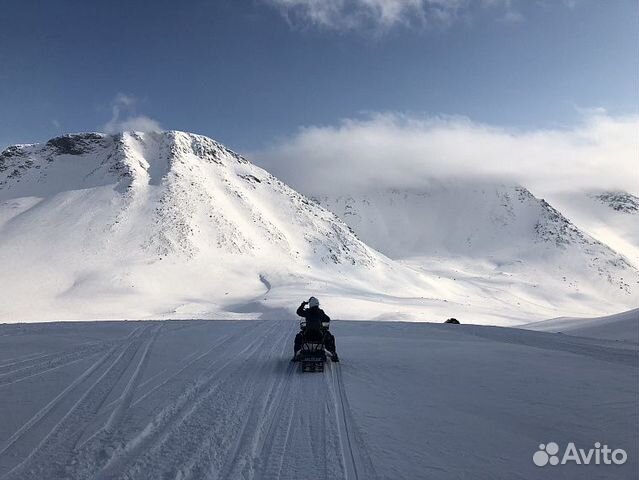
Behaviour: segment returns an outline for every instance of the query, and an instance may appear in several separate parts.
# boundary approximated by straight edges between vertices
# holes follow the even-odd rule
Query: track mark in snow
[[[36,425],[58,404],[73,390],[96,370],[112,355],[116,348],[114,348],[108,352],[89,367],[67,387],[44,407],[26,422],[4,443],[0,449],[0,457],[11,447],[28,431]]]
[[[233,476],[238,468],[251,467],[249,463],[241,462],[246,445],[243,441],[250,443],[251,433],[260,419],[254,415],[264,383],[269,377],[264,370],[268,361],[279,346],[275,325],[273,325],[243,359],[238,358],[239,362],[232,362],[236,370],[220,378],[216,388],[210,392],[180,427],[182,431],[191,431],[193,423],[203,422],[208,428],[189,442],[196,444],[195,449],[185,448],[181,445],[177,448],[165,447],[172,454],[177,453],[177,458],[185,459],[175,475],[179,478],[242,478]]]
[[[132,407],[140,403],[161,388],[171,381],[176,377],[180,376],[183,372],[200,361],[203,360],[211,354],[217,352],[220,347],[235,339],[238,335],[238,333],[224,336],[210,348],[201,354],[184,362],[184,364],[176,371],[168,376],[159,384],[153,387],[143,394],[133,402]]]
[[[224,335],[214,345],[202,353],[196,351],[188,356],[171,372],[168,368],[160,371],[150,378],[140,384],[137,389],[141,391],[160,377],[164,375],[164,379],[158,384],[139,394],[138,398],[134,400],[130,406],[133,407],[142,402],[155,392],[179,376],[187,369],[212,353],[223,344],[231,339],[233,335]],[[96,424],[102,424],[110,413],[123,400],[124,395],[113,400],[103,408],[99,416],[95,421]],[[98,430],[95,434],[83,441],[79,447],[83,447],[94,439],[98,434]],[[170,330],[171,333],[180,328]]]
[[[11,362],[0,365],[0,388],[59,369],[86,359],[99,354],[130,339],[134,333],[138,331],[140,326],[131,332],[125,339],[115,339],[98,342],[89,342],[78,344],[69,349],[59,352],[37,356],[25,357],[21,360]]]
[[[78,387],[106,363],[121,346],[123,341],[129,339],[133,333],[138,332],[141,327],[137,327],[124,339],[118,340],[111,340],[104,342],[89,342],[80,345],[89,345],[93,346],[106,345],[113,345],[106,353],[93,363],[60,393],[34,415],[29,419],[0,446],[0,459],[4,459],[18,456],[13,451],[20,443],[24,437],[29,435],[38,425],[47,420],[64,401],[74,392],[80,388]],[[53,355],[43,355],[37,358],[51,357]]]
[[[268,422],[267,430],[261,448],[259,455],[262,465],[261,464],[262,475],[258,478],[263,479],[271,478],[275,479],[279,478],[281,472],[283,459],[285,455],[286,448],[289,438],[292,420],[294,414],[295,398],[290,394],[294,390],[294,386],[299,379],[295,372],[297,365],[291,363],[286,370],[285,375],[289,377],[284,387],[281,392],[277,402],[273,404],[273,413]]]
[[[169,369],[167,368],[161,370],[137,386],[138,391],[142,389],[156,380],[165,374],[165,380],[161,383],[163,384],[183,370],[183,368],[189,365],[193,359],[195,357],[201,352],[195,351],[184,359],[183,363],[179,365],[178,371],[171,374],[167,375]],[[104,407],[102,414],[107,413],[116,407],[123,399],[124,395],[121,396],[113,400]],[[135,403],[137,403],[142,399],[138,399]]]
[[[131,404],[133,396],[146,367],[148,357],[152,347],[163,328],[162,324],[155,329],[153,334],[146,340],[141,354],[135,366],[135,368],[124,389],[120,397],[112,402],[103,409],[100,416],[97,416],[94,420],[94,424],[99,424],[101,418],[113,408],[113,411],[104,425],[86,440],[76,445],[75,451],[81,449],[91,442],[100,444],[102,450],[115,450],[114,441],[114,436],[123,423]]]
[[[102,352],[94,352],[87,355],[74,355],[71,357],[76,357],[66,361],[56,362],[56,365],[40,368],[28,369],[28,372],[21,374],[17,374],[18,372],[9,372],[6,377],[0,379],[0,388],[7,387],[28,379],[47,373],[49,373],[57,370],[91,358],[100,354]]]
[[[343,456],[347,470],[347,478],[358,480],[373,480],[378,478],[365,445],[358,431],[349,405],[344,386],[341,365],[331,364],[331,374],[333,381],[335,399],[339,424],[339,435],[342,446]]]
[[[103,425],[110,417],[112,413],[124,399],[124,393],[102,408],[100,413],[94,420],[93,425],[96,429],[98,425]],[[140,390],[154,381],[159,377],[166,374],[168,369],[163,369],[137,386],[137,390]],[[97,429],[95,433],[80,442],[77,449],[82,449],[90,442],[95,442],[97,436],[101,434],[102,429]],[[188,363],[198,352],[194,352],[185,359],[184,364]],[[174,377],[174,375],[166,376],[165,382]],[[129,405],[128,409],[138,403],[137,401]],[[139,400],[146,396],[149,392],[146,393]]]
[[[270,356],[266,360],[274,360],[275,368],[265,368],[264,375],[260,375],[260,384],[255,385],[252,397],[252,404],[248,405],[249,415],[242,428],[242,434],[233,451],[228,455],[228,459],[221,471],[220,478],[252,478],[258,465],[259,456],[258,451],[263,448],[265,437],[271,425],[270,421],[273,417],[274,412],[280,404],[285,390],[284,386],[294,366],[288,362],[286,370],[282,372],[279,365],[286,360],[286,351],[290,346],[291,334],[285,330],[282,335],[278,335],[277,339],[282,345],[273,344],[279,348],[272,350],[276,352],[274,357]],[[266,392],[263,393],[259,391],[262,386]]]
[[[113,412],[109,420],[105,426],[105,431],[112,431],[120,425],[132,401],[133,395],[138,384],[147,362],[149,352],[158,335],[162,328],[160,325],[146,342],[143,352],[129,381],[122,395],[122,400]]]
[[[297,364],[290,363],[288,354],[296,324],[286,321],[260,321],[215,339],[213,344],[184,358],[179,364],[166,369],[141,382],[157,338],[171,331],[170,327],[154,323],[139,329],[99,358],[55,399],[25,424],[4,446],[2,452],[7,451],[55,408],[55,415],[48,422],[57,421],[27,458],[7,475],[7,479],[65,478],[102,480],[119,478],[134,479],[176,478],[181,480],[207,478],[227,480],[299,480],[299,472],[303,471],[305,480],[339,479],[358,480],[375,480],[377,476],[354,422],[344,387],[340,365],[328,363],[324,373],[301,373]],[[149,404],[157,406],[157,410],[149,409]]]
[[[0,364],[0,370],[1,370],[7,367],[28,361],[33,360],[44,357],[49,355],[44,352],[38,352],[30,354],[6,359],[3,360],[3,363]]]
[[[138,335],[132,338],[118,350],[113,350],[107,357],[117,356],[93,384],[88,388],[80,398],[54,427],[49,432],[27,458],[8,473],[5,477],[24,479],[32,478],[36,479],[49,478],[69,478],[68,462],[74,457],[74,449],[86,426],[98,412],[101,406],[129,366],[143,341],[143,335],[153,327],[148,327]]]
[[[192,444],[192,439],[200,434],[205,424],[194,422],[191,430],[185,427],[193,414],[206,399],[214,394],[219,384],[228,376],[232,376],[234,372],[226,370],[229,365],[258,348],[264,340],[260,335],[253,339],[243,348],[239,348],[234,353],[232,346],[252,335],[260,324],[236,334],[232,340],[225,342],[221,349],[234,354],[224,362],[211,366],[194,379],[191,386],[187,387],[172,403],[162,409],[134,438],[127,441],[124,446],[111,454],[96,479],[116,478],[123,475],[132,478],[141,474],[147,474],[162,467],[171,468],[165,464],[171,460],[167,455],[174,456],[176,451],[188,445],[192,452],[198,444]],[[173,442],[175,446],[174,450],[162,448],[169,442]],[[92,469],[96,466],[90,463],[85,466]],[[210,416],[211,411],[202,412]],[[179,464],[184,462],[182,458]]]
[[[304,472],[304,479],[309,480],[334,479],[344,479],[347,475],[339,438],[339,429],[337,411],[337,403],[331,391],[332,386],[329,374],[330,366],[322,373],[302,373],[299,369],[299,364],[290,364],[282,373],[286,380],[281,388],[277,402],[269,411],[270,418],[265,424],[266,432],[260,443],[258,468],[253,476],[246,475],[237,478],[255,478],[261,480],[298,480],[300,472]]]

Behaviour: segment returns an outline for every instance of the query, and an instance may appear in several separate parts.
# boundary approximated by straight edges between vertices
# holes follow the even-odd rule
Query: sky
[[[301,165],[308,172],[327,172],[336,165],[335,158],[347,158],[351,180],[376,177],[366,173],[387,164],[386,158],[400,147],[406,157],[394,170],[432,170],[452,173],[470,166],[479,172],[476,143],[483,145],[492,165],[489,172],[526,149],[521,170],[534,173],[536,160],[564,157],[568,177],[581,167],[582,178],[616,170],[605,182],[632,190],[631,165],[638,146],[631,133],[638,125],[639,9],[636,0],[198,0],[172,1],[0,0],[0,145],[38,142],[67,132],[176,129],[207,135],[273,169],[296,186],[310,175],[292,172]],[[432,133],[448,132],[447,142]],[[384,138],[383,149],[372,139]]]

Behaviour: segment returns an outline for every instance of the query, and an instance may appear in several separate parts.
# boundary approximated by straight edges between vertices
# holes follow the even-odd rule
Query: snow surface
[[[289,360],[296,321],[254,321],[76,322],[0,325],[0,479],[202,479],[408,479],[635,479],[637,470],[638,345],[507,328],[460,325],[337,321],[332,324],[342,362],[328,365],[325,373],[303,374]],[[532,457],[540,444],[552,441],[588,449],[598,442],[627,450],[628,462],[624,465],[534,467]]]
[[[573,335],[612,340],[620,340],[639,344],[639,308],[628,311],[603,317],[591,318],[559,318],[536,322],[522,326],[521,328],[529,329],[538,331],[567,333]]]

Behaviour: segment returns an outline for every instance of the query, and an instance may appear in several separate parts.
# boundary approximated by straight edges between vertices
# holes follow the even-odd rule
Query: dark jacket
[[[322,326],[322,323],[326,322],[326,323],[330,322],[330,317],[326,315],[324,311],[318,307],[313,307],[305,309],[305,305],[303,302],[297,310],[297,315],[306,319],[306,328],[309,330],[320,330]]]

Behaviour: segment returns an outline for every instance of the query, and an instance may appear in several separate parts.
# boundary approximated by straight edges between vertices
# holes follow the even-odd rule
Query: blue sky
[[[373,0],[371,9],[361,0],[300,0],[118,1],[98,2],[82,0],[55,1],[1,0],[0,43],[0,144],[41,141],[64,132],[112,129],[142,121],[168,129],[191,131],[211,136],[240,151],[255,151],[294,135],[301,126],[339,125],[341,121],[383,112],[413,117],[462,116],[478,123],[512,129],[570,128],[582,121],[583,109],[602,108],[611,116],[636,115],[639,30],[636,0]]]

